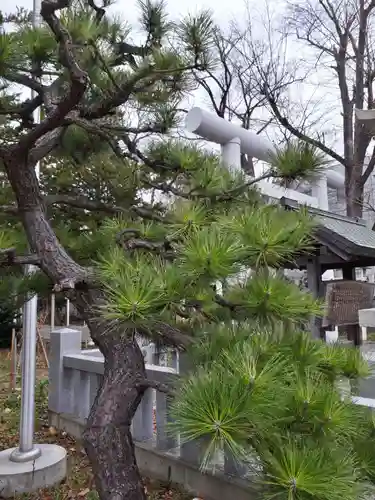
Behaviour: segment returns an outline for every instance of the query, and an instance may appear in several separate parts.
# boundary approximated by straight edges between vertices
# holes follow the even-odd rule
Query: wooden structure
[[[296,259],[295,266],[307,270],[308,286],[311,292],[318,297],[326,297],[330,315],[336,309],[336,326],[346,325],[348,335],[356,345],[360,344],[360,333],[359,322],[352,324],[353,316],[357,314],[359,309],[367,308],[372,306],[372,301],[368,296],[374,293],[369,291],[369,284],[363,283],[354,284],[355,280],[355,268],[360,267],[368,267],[375,266],[375,232],[368,228],[365,221],[360,219],[347,217],[308,207],[309,213],[315,218],[317,225],[313,236],[316,243],[314,251],[307,255],[302,255]],[[341,269],[343,274],[342,284],[333,291],[332,286],[325,284],[321,279],[323,272],[335,269]],[[301,207],[293,200],[282,198],[279,203],[288,210],[296,210]],[[322,320],[315,319],[312,329],[315,336],[324,336]],[[344,316],[344,308],[350,308],[352,319],[349,323]],[[343,315],[342,322],[338,316],[338,307]],[[324,325],[328,326],[333,323],[327,318]],[[332,303],[335,295],[336,304]],[[336,302],[340,301],[340,307]]]

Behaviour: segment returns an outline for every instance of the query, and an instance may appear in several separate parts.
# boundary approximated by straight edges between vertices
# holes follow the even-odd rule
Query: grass
[[[68,474],[66,480],[60,486],[39,491],[35,493],[16,496],[14,500],[99,500],[94,487],[92,472],[84,451],[80,443],[65,433],[49,427],[47,412],[48,385],[47,370],[38,364],[37,372],[35,434],[35,443],[55,443],[65,447],[68,453]],[[14,393],[10,392],[10,363],[7,357],[8,352],[0,350],[0,449],[7,449],[18,445],[18,430],[21,399],[20,380],[18,377],[17,389]],[[160,484],[145,478],[144,482],[149,500],[191,500],[192,497],[167,484]]]

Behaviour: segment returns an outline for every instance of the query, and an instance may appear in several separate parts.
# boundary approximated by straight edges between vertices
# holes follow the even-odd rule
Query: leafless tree
[[[281,98],[290,86],[304,80],[307,71],[300,71],[296,65],[296,61],[286,57],[286,39],[285,32],[280,32],[275,35],[272,31],[272,13],[268,11],[258,19],[254,19],[254,11],[249,8],[247,14],[248,21],[243,27],[232,21],[226,28],[217,26],[215,32],[211,49],[210,67],[206,68],[204,72],[194,71],[199,98],[202,94],[204,103],[219,116],[228,120],[237,122],[242,128],[255,130],[260,135],[276,127],[280,133],[280,140],[284,142],[289,139],[290,133],[280,126],[276,116],[267,110],[268,100],[260,83],[260,74],[262,81],[266,79],[273,93]],[[241,161],[243,170],[250,175],[254,175],[253,159],[242,153]],[[307,112],[297,114],[304,118],[298,124],[303,128],[307,119]],[[287,102],[284,98],[283,107],[287,106]]]
[[[294,136],[316,146],[337,164],[342,165],[345,170],[345,187],[347,214],[351,216],[361,216],[363,208],[364,186],[375,168],[375,147],[371,152],[372,129],[357,117],[355,110],[374,109],[373,83],[375,78],[374,37],[373,23],[375,10],[375,0],[292,0],[288,7],[287,14],[284,18],[284,26],[289,39],[296,44],[296,52],[301,49],[301,59],[308,59],[316,74],[327,74],[330,78],[330,86],[338,94],[337,106],[340,106],[342,126],[340,132],[343,148],[336,149],[330,146],[322,135],[309,133],[294,122],[285,109],[282,92],[275,91],[273,83],[266,72],[261,72],[259,77],[272,114],[284,128]]]

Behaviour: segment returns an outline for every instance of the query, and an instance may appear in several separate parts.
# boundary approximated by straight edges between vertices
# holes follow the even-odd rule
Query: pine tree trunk
[[[83,436],[83,442],[92,467],[100,500],[146,500],[143,483],[136,463],[134,445],[130,431],[131,423],[142,397],[142,393],[137,386],[137,382],[145,379],[146,375],[142,353],[134,337],[124,338],[120,332],[111,332],[111,338],[104,341],[104,345],[100,342],[105,359],[105,364],[103,381],[91,410]],[[95,329],[91,329],[91,334],[94,341],[97,337]]]
[[[100,500],[147,500],[136,463],[133,443],[130,431],[131,423],[143,394],[139,382],[144,382],[146,375],[143,357],[133,333],[121,328],[109,328],[98,316],[98,306],[104,302],[99,289],[90,282],[90,272],[73,260],[59,242],[47,217],[34,166],[27,163],[28,152],[12,148],[3,157],[5,169],[17,201],[18,211],[26,233],[31,252],[39,257],[39,266],[59,288],[67,293],[89,326],[92,338],[103,354],[105,359],[103,381],[90,413],[83,438],[85,447],[92,465]]]

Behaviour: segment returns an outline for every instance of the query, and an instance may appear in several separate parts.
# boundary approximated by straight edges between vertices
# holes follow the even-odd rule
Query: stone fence
[[[252,459],[245,465],[238,466],[231,458],[223,453],[217,455],[208,469],[202,472],[199,467],[200,448],[198,442],[180,445],[178,436],[174,437],[168,432],[169,412],[169,397],[165,394],[148,388],[133,420],[132,432],[136,448],[137,461],[142,473],[147,476],[179,484],[192,493],[209,500],[245,500],[259,499],[255,478],[257,471],[256,462]],[[79,439],[100,384],[104,368],[103,357],[97,349],[81,350],[81,331],[65,328],[51,333],[50,347],[49,398],[49,410],[50,424]],[[169,382],[179,376],[179,359],[175,352],[169,352],[164,357],[164,366],[160,366],[160,360],[152,345],[141,347],[145,357],[147,374],[150,379],[163,383]],[[374,400],[358,398],[355,403],[373,406]]]
[[[174,438],[168,431],[169,411],[169,399],[166,394],[150,389],[145,393],[132,424],[132,432],[136,448],[137,461],[142,473],[146,476],[178,484],[193,494],[212,500],[251,500],[258,497],[254,483],[250,481],[251,466],[238,468],[230,457],[219,454],[207,470],[201,472],[199,463],[200,451],[199,443],[191,443],[180,445],[178,436]],[[104,369],[103,357],[97,349],[81,350],[81,331],[64,328],[53,332],[50,337],[49,412],[50,424],[60,430],[64,430],[74,437],[79,439],[99,387]],[[178,376],[179,368],[179,358],[172,350],[164,355],[164,366],[160,366],[160,357],[151,346],[142,347],[145,357],[147,374],[150,379],[163,383],[169,382]]]

